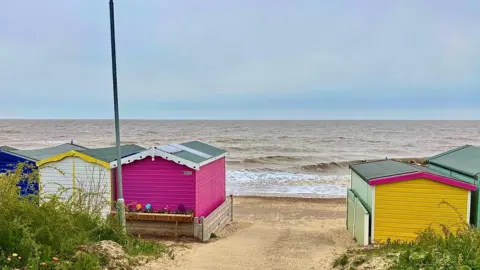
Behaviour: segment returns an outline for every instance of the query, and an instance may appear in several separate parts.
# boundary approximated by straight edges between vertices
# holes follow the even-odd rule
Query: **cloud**
[[[322,104],[321,100],[341,99],[346,96],[351,98],[348,104],[359,104],[365,100],[379,98],[391,105],[402,101],[405,108],[417,94],[448,96],[453,92],[464,97],[465,102],[479,89],[480,55],[480,33],[476,28],[479,20],[474,11],[480,9],[480,3],[463,1],[368,1],[364,2],[350,1],[321,2],[317,1],[204,1],[200,3],[189,1],[138,1],[116,0],[116,14],[118,78],[121,104],[127,107],[142,104],[137,108],[128,110],[125,115],[152,117],[163,117],[154,104],[176,104],[179,109],[185,104],[194,104],[197,111],[208,111],[212,106],[203,100],[215,100],[215,104],[225,104],[223,111],[236,106],[237,113],[248,111],[253,99],[267,102],[268,98],[278,96],[278,104],[283,104],[281,100],[301,95],[318,103],[317,109],[336,110]],[[20,101],[29,106],[28,113],[17,107],[9,107],[10,111],[29,117],[37,115],[69,115],[76,118],[110,116],[112,95],[111,84],[108,1],[80,0],[65,1],[47,0],[23,2],[7,1],[0,10],[0,36],[0,93],[7,103]],[[314,106],[306,112],[302,110],[303,102],[291,102],[290,109],[309,117]],[[438,109],[439,104],[425,99],[424,109]],[[266,107],[262,115],[269,115],[268,110],[281,110],[280,106]],[[461,110],[464,102],[459,100],[455,105]],[[91,106],[88,113],[81,109]],[[235,103],[238,99],[247,101]]]

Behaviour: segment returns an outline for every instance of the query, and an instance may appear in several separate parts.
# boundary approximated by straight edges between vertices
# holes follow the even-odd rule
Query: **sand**
[[[284,198],[234,197],[234,222],[218,234],[218,238],[206,243],[200,243],[189,241],[171,241],[166,243],[171,249],[168,255],[137,268],[138,269],[243,269],[331,269],[331,264],[336,257],[354,244],[351,236],[345,229],[346,208],[344,199],[306,199]]]

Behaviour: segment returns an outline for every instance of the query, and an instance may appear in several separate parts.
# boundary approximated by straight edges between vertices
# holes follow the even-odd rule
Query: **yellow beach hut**
[[[40,196],[46,196],[55,194],[64,199],[68,199],[82,191],[83,200],[84,206],[88,206],[90,211],[100,211],[105,216],[110,213],[112,205],[112,172],[110,162],[116,160],[116,147],[78,150],[74,150],[55,155],[38,161],[36,166],[39,168],[40,180]],[[146,148],[136,145],[122,145],[120,154],[124,157],[138,153]]]
[[[347,199],[347,229],[352,233],[359,244],[364,245],[371,243],[383,243],[396,240],[405,241],[414,241],[418,234],[429,227],[439,232],[444,224],[454,234],[459,228],[469,223],[471,199],[471,192],[477,190],[476,186],[445,175],[440,174],[427,168],[390,160],[379,161],[350,165],[351,179]]]

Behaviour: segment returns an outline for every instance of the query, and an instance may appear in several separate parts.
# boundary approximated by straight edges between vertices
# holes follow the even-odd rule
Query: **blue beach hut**
[[[8,146],[0,146],[0,174],[5,174],[15,172],[17,168],[18,164],[25,164],[22,170],[24,176],[17,185],[21,188],[20,193],[23,196],[35,193],[38,189],[38,183],[29,183],[27,176],[36,168],[35,161],[33,159],[16,154],[9,151],[17,151],[19,150]]]
[[[24,163],[26,166],[24,167],[22,172],[24,176],[17,185],[21,188],[20,193],[21,195],[36,194],[38,191],[38,182],[29,183],[28,175],[35,169],[37,169],[36,162],[43,159],[60,154],[61,153],[73,150],[85,150],[88,148],[71,143],[66,143],[57,146],[39,149],[29,150],[21,150],[6,146],[0,146],[0,174],[13,173],[17,168],[18,164]]]

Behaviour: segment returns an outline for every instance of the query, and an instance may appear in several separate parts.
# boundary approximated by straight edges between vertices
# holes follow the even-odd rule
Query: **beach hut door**
[[[364,246],[369,245],[369,234],[370,220],[369,213],[363,205],[361,201],[357,198],[351,190],[347,190],[347,228],[353,235],[359,245]]]

